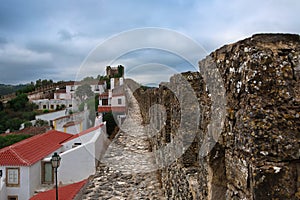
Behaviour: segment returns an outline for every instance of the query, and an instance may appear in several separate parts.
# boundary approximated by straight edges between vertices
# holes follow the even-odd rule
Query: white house
[[[99,99],[98,112],[101,115],[108,112],[112,112],[115,116],[118,124],[122,124],[126,117],[125,113],[126,111],[126,100],[124,90],[124,83],[123,78],[112,78],[110,79],[111,85],[111,89],[110,89],[106,92],[99,95]]]
[[[70,134],[53,130],[47,132],[43,134],[35,136],[4,148],[0,150],[0,172],[2,172],[2,176],[0,179],[0,199],[16,200],[27,200],[34,195],[35,191],[38,191],[46,186],[53,185],[54,181],[54,175],[50,160],[54,152],[57,152],[61,157],[61,163],[58,169],[58,182],[61,184],[68,184],[77,182],[86,179],[91,175],[95,173],[97,164],[99,160],[105,151],[109,143],[106,133],[106,126],[104,122],[98,126],[91,128],[75,135]]]
[[[111,89],[107,90],[106,92],[99,95],[99,103],[98,112],[102,113],[103,112],[107,112],[112,111],[113,107],[117,112],[125,112],[125,103],[126,105],[124,90],[123,84],[124,84],[123,78],[112,78],[110,79],[111,85]]]
[[[74,134],[76,134],[82,131],[87,129],[88,127],[87,120],[88,122],[88,112],[86,111],[81,112],[75,113],[71,115],[67,115],[56,118],[51,120],[52,126],[53,124],[53,129],[67,133]]]
[[[65,132],[65,133],[76,134],[88,128],[88,111],[86,111],[74,113],[70,115],[68,113],[68,109],[64,110],[53,112],[35,116],[36,120],[40,119],[46,121],[51,125],[54,130]]]
[[[104,92],[106,90],[107,86],[105,81],[96,81],[80,82],[70,81],[66,86],[65,92],[65,96],[61,94],[64,93],[60,90],[56,93],[60,93],[60,95],[58,95],[54,94],[54,97],[58,97],[59,96],[63,97],[67,99],[72,99],[75,97],[74,95],[77,88],[83,84],[87,84],[91,86],[91,90],[96,94],[100,94]]]
[[[54,98],[52,99],[41,99],[37,97],[33,97],[31,101],[37,105],[39,110],[44,110],[46,109],[51,110],[55,110],[62,107],[67,108],[71,108],[71,107],[75,110],[79,109],[76,107],[78,103],[75,97],[75,92],[78,87],[85,83],[81,82],[79,82],[71,81],[66,84],[66,88],[64,89],[59,89],[58,87],[54,93]],[[100,94],[104,93],[107,87],[105,81],[90,81],[85,84],[87,84],[91,86],[91,90],[96,94]]]
[[[77,103],[75,99],[74,100],[70,99],[38,99],[36,100],[32,100],[33,103],[37,105],[39,110],[46,110],[44,109],[50,110],[54,110],[64,108],[72,108],[74,104],[75,105],[78,105],[75,103]],[[78,108],[74,108],[72,109],[76,109]]]

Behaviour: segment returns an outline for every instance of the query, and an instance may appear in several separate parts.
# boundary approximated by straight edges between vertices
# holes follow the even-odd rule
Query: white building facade
[[[86,179],[96,171],[96,167],[101,157],[104,153],[109,144],[109,140],[106,134],[106,126],[103,122],[100,126],[94,127],[75,135],[65,133],[52,130],[46,133],[24,140],[9,147],[4,148],[0,150],[0,171],[2,172],[2,176],[0,179],[0,199],[16,200],[27,200],[34,195],[35,191],[39,191],[43,188],[51,187],[55,183],[54,174],[50,160],[54,152],[57,152],[61,158],[61,163],[58,169],[58,182],[61,184],[68,184],[80,181]]]

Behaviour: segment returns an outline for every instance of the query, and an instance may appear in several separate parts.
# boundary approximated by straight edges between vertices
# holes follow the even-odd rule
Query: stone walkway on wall
[[[120,129],[120,131],[110,145],[101,162],[93,179],[92,179],[84,192],[83,199],[99,199],[103,200],[107,199],[111,199],[115,200],[120,199],[150,199],[165,199],[161,190],[161,185],[159,181],[155,163],[155,159],[153,154],[150,150],[150,146],[145,128],[141,125],[142,119],[138,105],[130,90],[126,90],[129,111],[128,112],[127,118]]]

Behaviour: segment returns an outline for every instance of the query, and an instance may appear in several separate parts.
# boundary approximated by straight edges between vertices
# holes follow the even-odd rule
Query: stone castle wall
[[[233,44],[224,46],[212,53],[205,59],[199,62],[199,66],[205,80],[200,73],[190,72],[175,75],[170,79],[170,83],[162,83],[159,88],[144,90],[134,88],[135,96],[139,103],[145,125],[148,126],[151,139],[152,150],[156,153],[157,162],[160,167],[159,174],[166,198],[171,199],[300,199],[300,152],[299,148],[300,128],[300,42],[299,35],[281,34],[259,34]],[[212,107],[212,89],[205,84],[209,77],[211,66],[215,66],[221,76],[225,91],[226,103],[226,114],[222,130],[219,137],[215,137],[208,127],[211,121],[216,115]],[[213,147],[207,156],[203,151],[204,144]],[[192,92],[187,86],[187,82],[192,86]]]

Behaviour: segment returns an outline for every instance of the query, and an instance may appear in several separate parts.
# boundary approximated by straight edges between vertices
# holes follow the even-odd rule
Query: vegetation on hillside
[[[25,88],[27,85],[20,84],[18,85],[10,85],[0,84],[0,95],[4,95],[11,94],[17,91],[18,90]]]
[[[11,100],[5,105],[3,105],[2,101],[0,104],[0,133],[1,133],[5,132],[8,128],[11,131],[19,130],[21,124],[35,119],[36,112],[34,110],[38,107],[34,104],[29,102],[29,100],[26,94],[18,94],[17,97]],[[28,122],[27,125],[29,124]]]
[[[16,90],[16,94],[27,93],[35,91],[37,88],[46,86],[51,85],[54,83],[53,80],[49,79],[51,80],[44,79],[44,80],[39,79],[34,83],[35,82],[31,82],[31,83],[26,85],[24,88],[20,89],[17,92]]]
[[[20,134],[18,135],[9,135],[1,136],[0,134],[0,149],[5,147],[8,146],[9,146],[20,141],[28,138],[32,136],[33,135],[24,134]]]

